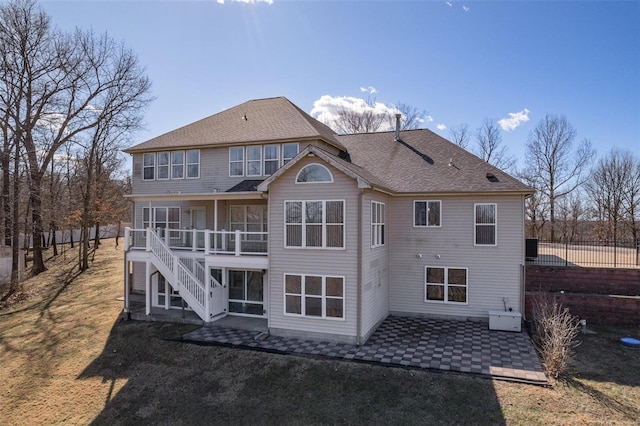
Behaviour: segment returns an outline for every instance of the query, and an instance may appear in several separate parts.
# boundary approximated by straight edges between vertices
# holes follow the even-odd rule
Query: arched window
[[[325,166],[316,163],[312,163],[302,168],[298,173],[296,179],[296,183],[329,183],[333,182],[333,177],[330,171]]]

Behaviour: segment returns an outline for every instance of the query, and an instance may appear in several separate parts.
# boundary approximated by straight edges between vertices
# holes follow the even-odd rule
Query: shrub
[[[539,354],[547,375],[555,379],[565,373],[570,359],[574,354],[573,349],[578,346],[577,337],[579,333],[579,319],[573,315],[557,301],[555,297],[541,296],[533,301],[532,308],[533,343]]]

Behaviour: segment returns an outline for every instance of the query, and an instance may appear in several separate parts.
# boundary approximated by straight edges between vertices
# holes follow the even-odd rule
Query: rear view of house
[[[206,323],[231,315],[266,318],[270,334],[307,337],[362,344],[388,314],[454,318],[487,319],[491,310],[523,310],[524,200],[532,189],[427,129],[339,136],[283,97],[250,101],[127,149],[133,160],[134,227],[126,230],[125,277],[125,310],[129,310],[129,295],[133,292],[145,294],[145,314],[155,309],[172,309],[187,305]]]

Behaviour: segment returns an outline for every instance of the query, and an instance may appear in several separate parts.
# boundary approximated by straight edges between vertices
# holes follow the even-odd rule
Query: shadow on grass
[[[580,381],[574,378],[567,378],[563,380],[566,385],[572,388],[588,395],[601,405],[620,414],[630,421],[634,422],[640,420],[640,412],[637,407],[629,406],[617,399],[607,395],[591,386]]]
[[[194,345],[181,342],[179,338],[194,326],[172,324],[116,321],[102,353],[78,376],[78,380],[98,377],[110,386],[104,397],[105,407],[92,424],[134,423],[138,422],[172,424],[398,424],[506,424],[491,380],[462,374],[393,368],[367,364],[284,355],[233,348]]]

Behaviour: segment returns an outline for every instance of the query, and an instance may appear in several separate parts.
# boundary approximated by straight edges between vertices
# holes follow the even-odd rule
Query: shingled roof
[[[340,142],[346,147],[352,162],[372,174],[394,193],[457,193],[504,192],[533,193],[532,189],[506,173],[431,131],[426,129],[401,131],[399,141],[395,140],[395,132],[370,133],[338,136]]]
[[[338,140],[335,133],[328,127],[303,111],[284,97],[253,100],[246,102],[139,144],[124,150],[129,153],[156,150],[238,144],[244,144],[270,142],[299,141],[318,139],[324,140],[340,149],[345,149]]]

